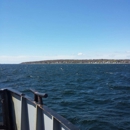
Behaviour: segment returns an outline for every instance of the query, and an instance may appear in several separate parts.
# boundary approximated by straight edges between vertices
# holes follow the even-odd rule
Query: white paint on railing
[[[12,105],[12,114],[14,119],[14,123],[16,120],[16,123],[14,125],[16,130],[70,130],[65,126],[59,121],[49,113],[45,111],[37,104],[36,103],[29,100],[23,96],[18,95],[14,93],[11,93]]]
[[[29,122],[29,130],[36,130],[36,105],[31,102],[32,101],[27,100],[28,116]]]
[[[13,117],[15,121],[14,123],[17,123],[13,125],[15,125],[15,129],[18,130],[20,130],[21,122],[21,97],[15,94],[11,93],[12,99],[12,110],[14,110],[13,113]]]
[[[44,123],[43,121],[44,125],[44,129],[47,130],[53,130],[53,123],[52,116],[47,113],[43,111],[43,119]]]

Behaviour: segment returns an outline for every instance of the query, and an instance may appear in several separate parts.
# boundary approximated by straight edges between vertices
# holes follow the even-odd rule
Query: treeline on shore
[[[130,60],[129,59],[125,59],[121,60],[122,59],[87,59],[79,60],[71,59],[73,60],[69,59],[67,59],[63,60],[65,59],[61,59],[59,60],[49,60],[37,61],[23,62],[20,64],[130,64]]]

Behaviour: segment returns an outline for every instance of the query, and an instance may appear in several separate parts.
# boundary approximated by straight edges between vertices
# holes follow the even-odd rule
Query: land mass
[[[76,59],[78,60],[72,59],[61,59],[57,60],[47,60],[37,61],[23,62],[20,64],[130,64],[130,59],[84,59],[80,60]]]

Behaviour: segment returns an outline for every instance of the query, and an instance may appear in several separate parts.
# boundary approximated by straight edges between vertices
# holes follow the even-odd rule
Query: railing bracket
[[[30,90],[34,95],[34,101],[40,104],[40,105],[44,105],[43,104],[42,98],[47,98],[48,96],[48,94],[44,93],[40,93],[33,89],[30,89]]]

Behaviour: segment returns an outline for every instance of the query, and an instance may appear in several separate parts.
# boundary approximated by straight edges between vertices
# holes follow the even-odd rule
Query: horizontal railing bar
[[[0,91],[1,91],[5,90],[10,91],[10,92],[20,96],[23,97],[29,101],[30,101],[35,105],[36,105],[44,111],[55,118],[58,122],[62,124],[63,126],[69,130],[79,130],[79,129],[66,119],[55,112],[47,107],[48,106],[42,105],[41,105],[36,102],[31,98],[24,94],[20,92],[18,92],[18,91],[11,88],[6,88],[1,90]],[[44,96],[46,95],[41,93],[34,91],[36,90],[31,89],[32,92],[36,94],[40,94],[41,97],[41,95]]]
[[[30,91],[34,93],[34,94],[45,98],[48,97],[48,94],[44,93],[40,93],[33,89],[30,89]]]

